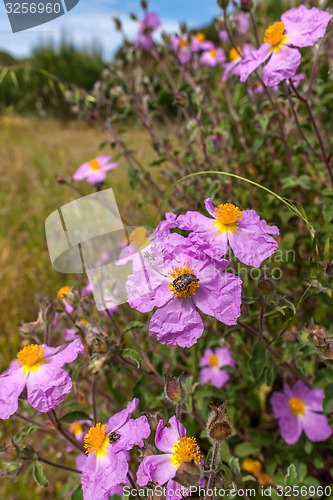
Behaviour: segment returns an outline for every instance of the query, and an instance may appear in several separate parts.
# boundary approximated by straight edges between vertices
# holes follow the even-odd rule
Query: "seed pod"
[[[164,392],[167,399],[171,402],[176,404],[182,402],[184,398],[185,394],[184,395],[184,390],[180,381],[179,377],[175,377],[168,375],[163,376],[165,377]]]
[[[209,415],[207,421],[206,427],[209,435],[213,440],[221,442],[230,437],[232,433],[232,428],[226,412],[227,400],[218,407],[212,404],[209,404],[209,408],[213,411]]]
[[[229,4],[229,0],[217,0],[217,4],[220,5],[218,6],[224,10],[225,8],[226,10]]]
[[[252,10],[253,6],[253,1],[251,0],[241,0],[240,3],[240,9],[245,12],[250,12]]]

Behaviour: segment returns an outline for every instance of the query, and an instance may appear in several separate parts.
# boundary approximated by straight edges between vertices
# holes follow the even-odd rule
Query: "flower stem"
[[[96,397],[96,388],[97,374],[95,374],[93,375],[91,391],[92,393],[92,399],[93,417],[93,425],[96,425],[98,418],[97,412]]]
[[[207,484],[207,491],[212,490],[214,486],[217,469],[218,461],[218,457],[220,449],[220,444],[222,444],[218,441],[215,441],[212,458],[211,463],[210,471],[210,475]],[[214,497],[208,493],[205,497],[205,500],[210,500]]]
[[[37,460],[51,466],[67,471],[76,473],[81,474],[81,471],[70,467],[66,466],[50,461],[47,459],[38,455],[38,459]]]

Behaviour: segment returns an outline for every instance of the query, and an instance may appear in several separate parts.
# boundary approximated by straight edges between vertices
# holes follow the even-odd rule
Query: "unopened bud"
[[[122,24],[120,20],[120,19],[115,16],[113,16],[113,19],[116,31],[121,31],[122,29]]]
[[[182,402],[184,398],[184,390],[181,383],[179,378],[173,377],[174,376],[165,375],[165,379],[164,390],[165,395],[168,400],[176,404]]]
[[[223,403],[218,407],[212,404],[209,404],[209,408],[212,410],[208,417],[206,426],[208,434],[213,440],[221,442],[230,437],[232,433],[232,428],[228,418],[226,409],[227,401]]]
[[[160,420],[163,420],[163,416],[158,412],[143,412],[143,415],[147,417],[148,421],[149,424],[152,431],[156,430]]]
[[[131,20],[136,21],[138,20],[138,16],[137,18],[136,14],[132,13],[129,14]]]
[[[265,271],[264,270],[264,274],[259,278],[257,288],[261,295],[265,296],[269,295],[274,292],[275,288],[275,283],[273,278]]]
[[[175,481],[185,487],[188,488],[195,484],[198,484],[202,476],[203,471],[201,466],[197,464],[193,460],[189,462],[182,462],[178,469],[175,477]]]
[[[182,34],[183,34],[187,33],[188,29],[187,31],[187,27],[186,23],[182,22],[184,23],[180,23],[180,30]]]
[[[141,6],[145,11],[148,7],[148,2],[145,0],[141,0]]]
[[[0,457],[1,461],[6,463],[15,461],[15,460],[18,456],[18,451],[19,451],[18,447],[17,447],[12,444],[10,444],[6,445],[4,444],[0,446]]]
[[[217,0],[217,4],[220,5],[218,6],[224,10],[225,8],[226,10],[229,4],[229,0]]]
[[[240,9],[245,12],[250,12],[252,10],[253,6],[253,1],[251,0],[240,0]]]
[[[60,184],[66,184],[66,180],[64,176],[60,175],[56,175],[55,178],[57,183]]]

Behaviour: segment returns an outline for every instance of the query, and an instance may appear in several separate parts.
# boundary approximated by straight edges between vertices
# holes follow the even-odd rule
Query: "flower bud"
[[[220,5],[218,6],[224,10],[227,9],[227,8],[229,4],[229,0],[217,0],[217,4]]]
[[[187,31],[187,27],[186,23],[182,22],[184,23],[180,23],[180,30],[182,34],[183,34],[187,33],[188,29]]]
[[[263,274],[264,275],[261,275],[258,281],[257,288],[261,295],[265,296],[269,295],[273,293],[275,289],[275,284],[274,280],[266,270],[265,270]]]
[[[148,4],[146,0],[141,0],[141,6],[145,11],[148,7]]]
[[[252,10],[253,6],[253,1],[251,0],[240,0],[240,9],[245,12],[250,12]]]
[[[56,175],[55,178],[56,182],[59,184],[66,184],[66,180],[64,176],[60,175]]]
[[[158,412],[143,412],[143,415],[147,417],[148,421],[149,424],[152,431],[156,430],[159,422],[161,420],[163,420],[163,416]]]
[[[180,378],[172,377],[174,376],[165,375],[165,377],[164,392],[167,399],[173,403],[177,404],[183,401],[184,397],[184,390],[180,381]]]
[[[182,462],[176,473],[175,480],[178,483],[187,488],[189,488],[193,485],[198,484],[202,476],[203,471],[201,466],[196,464],[193,460],[189,462]]]
[[[137,18],[136,14],[132,13],[129,14],[131,20],[136,21],[138,21],[138,16]]]
[[[206,426],[208,434],[213,440],[221,442],[228,438],[232,433],[232,428],[228,418],[226,409],[227,401],[226,401],[217,407],[213,404],[209,404],[210,409],[212,410],[208,417]]]
[[[120,20],[120,19],[115,16],[113,16],[113,19],[116,31],[121,31],[122,29],[122,24]]]

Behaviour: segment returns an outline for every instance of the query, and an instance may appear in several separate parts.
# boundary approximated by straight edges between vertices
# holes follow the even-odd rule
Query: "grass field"
[[[21,340],[17,330],[20,321],[33,321],[37,318],[39,300],[44,296],[55,297],[56,292],[61,286],[75,282],[76,276],[58,273],[51,268],[45,237],[44,226],[46,217],[59,207],[80,196],[66,186],[55,183],[55,176],[59,174],[69,178],[80,164],[98,154],[100,144],[109,138],[105,132],[78,122],[66,124],[49,120],[30,119],[18,117],[7,117],[0,119],[0,135],[1,153],[0,172],[1,176],[0,193],[0,323],[1,330],[0,343],[0,373],[6,369],[11,359],[15,357]],[[126,163],[120,159],[120,167],[108,174],[107,187],[113,188],[121,214],[133,224],[152,224],[156,210],[145,202],[139,212],[138,206],[141,190],[130,191]],[[33,500],[41,498],[63,498],[60,494],[61,483],[55,483],[55,490],[45,492],[34,484],[30,474],[25,478],[23,473],[15,484],[8,479],[1,480],[0,497],[10,500]],[[139,158],[144,163],[155,157],[147,144],[144,132],[133,129],[128,136],[129,146],[140,151]],[[3,422],[0,426],[0,444],[8,439],[13,434],[13,422]],[[94,190],[85,182],[76,184],[88,194]],[[46,471],[50,479],[55,471],[46,466]],[[109,149],[105,146],[103,153],[108,155]],[[31,486],[28,497],[25,489]]]

